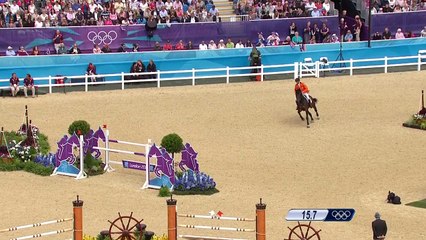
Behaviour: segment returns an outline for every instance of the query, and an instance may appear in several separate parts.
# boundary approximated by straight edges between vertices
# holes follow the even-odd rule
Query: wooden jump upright
[[[245,218],[237,217],[228,217],[212,216],[204,215],[182,214],[177,214],[177,200],[172,198],[167,200],[168,226],[168,240],[177,240],[178,237],[182,238],[195,239],[205,239],[228,240],[238,240],[235,238],[211,237],[204,236],[182,235],[177,235],[177,227],[200,229],[217,230],[233,231],[242,232],[256,232],[256,240],[266,240],[266,204],[262,203],[262,198],[256,206],[256,219]],[[196,218],[237,221],[256,222],[256,229],[233,228],[227,227],[202,226],[198,225],[185,225],[177,224],[177,217]]]

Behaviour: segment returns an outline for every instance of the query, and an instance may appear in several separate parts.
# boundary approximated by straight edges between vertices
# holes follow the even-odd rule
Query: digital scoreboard
[[[355,210],[348,208],[330,208],[326,209],[290,209],[286,217],[286,221],[316,221],[337,222],[348,222],[352,220],[355,214]]]

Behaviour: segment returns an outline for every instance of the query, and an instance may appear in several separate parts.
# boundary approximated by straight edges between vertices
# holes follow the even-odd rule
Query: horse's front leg
[[[309,121],[309,114],[310,114],[308,110],[306,110],[306,114],[307,128],[310,128]]]
[[[308,113],[311,119],[311,122],[315,121],[314,120],[312,115],[309,111]]]
[[[320,118],[316,105],[313,105],[313,107],[315,111],[317,119],[319,120]]]
[[[304,119],[301,114],[301,111],[299,110],[298,109],[298,113],[302,121],[304,121]]]

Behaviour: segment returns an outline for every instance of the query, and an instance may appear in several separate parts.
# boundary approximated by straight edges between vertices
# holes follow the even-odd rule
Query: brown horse
[[[307,128],[309,128],[310,127],[309,122],[309,116],[310,116],[312,123],[314,120],[312,115],[309,111],[309,108],[313,108],[315,110],[318,121],[319,119],[319,114],[316,105],[318,101],[318,99],[314,98],[311,96],[310,95],[311,100],[310,102],[303,96],[300,90],[296,90],[296,98],[297,110],[300,117],[303,122],[305,120],[301,114],[302,111],[305,111],[306,113]]]

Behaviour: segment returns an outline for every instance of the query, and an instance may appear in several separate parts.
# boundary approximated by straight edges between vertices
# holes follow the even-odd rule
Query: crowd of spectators
[[[373,14],[380,13],[403,12],[414,11],[422,10],[426,10],[426,2],[421,0],[373,0],[372,11]],[[366,1],[366,6],[368,6],[368,1]]]
[[[0,27],[14,28],[15,27],[40,27],[63,26],[104,25],[121,25],[142,24],[146,23],[148,19],[153,19],[159,23],[196,22],[212,22],[218,20],[219,12],[211,0],[164,0],[116,0],[112,1],[96,0],[67,0],[37,1],[35,4],[34,0],[15,0],[11,2],[7,1],[0,4]]]
[[[334,15],[336,14],[334,3],[329,0],[313,0],[295,1],[291,0],[279,1],[274,0],[272,1],[267,1],[239,0],[234,5],[235,12],[239,15],[248,15],[248,20],[265,19],[277,19],[281,18],[302,17],[316,17]]]

